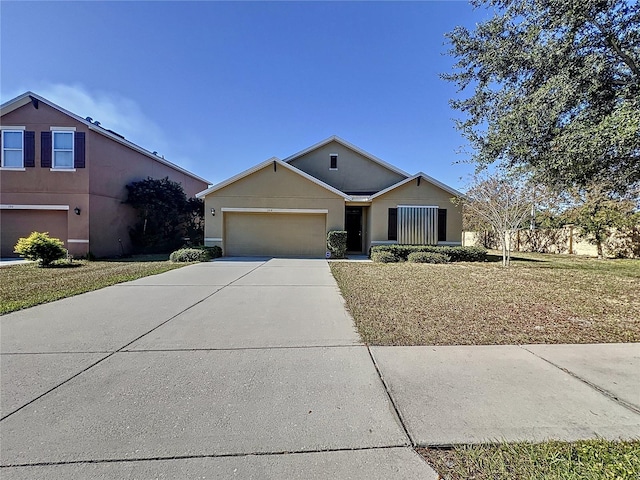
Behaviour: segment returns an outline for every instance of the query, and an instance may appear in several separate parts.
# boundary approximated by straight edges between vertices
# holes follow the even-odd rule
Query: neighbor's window
[[[447,209],[438,209],[438,231],[437,233],[438,237],[438,241],[447,241],[446,235],[447,229]]]
[[[2,130],[2,167],[11,168],[22,168],[24,164],[23,136],[24,132],[19,130]]]
[[[388,208],[388,240],[397,240],[397,208]]]
[[[330,169],[334,169],[333,170],[337,169],[337,163],[338,155],[336,154],[331,154],[330,157]]]
[[[66,168],[71,169],[74,165],[74,153],[73,149],[74,141],[74,132],[70,131],[53,131],[53,159],[52,168]]]

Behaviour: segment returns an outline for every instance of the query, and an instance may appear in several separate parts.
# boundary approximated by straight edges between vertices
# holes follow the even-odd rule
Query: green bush
[[[332,258],[344,258],[346,253],[347,245],[347,231],[330,231],[327,235],[327,246],[331,254]]]
[[[373,251],[371,255],[371,259],[375,262],[380,263],[394,263],[399,262],[397,258],[393,253],[385,251]]]
[[[37,261],[41,267],[49,266],[52,262],[67,257],[67,252],[62,241],[56,238],[49,237],[48,232],[41,233],[37,232],[32,232],[28,238],[19,238],[14,248],[14,252],[27,259]]]
[[[173,262],[205,262],[211,260],[211,254],[207,250],[200,248],[182,248],[171,253],[169,259]]]
[[[406,261],[410,253],[417,252],[438,253],[449,257],[451,262],[479,262],[486,261],[487,255],[486,249],[479,247],[446,246],[426,245],[395,245],[378,245],[371,248],[371,255],[372,259],[375,252],[387,252],[393,255],[397,261]]]
[[[219,246],[199,246],[195,247],[192,248],[195,248],[200,249],[209,253],[210,259],[218,258],[222,257],[222,248]]]
[[[412,252],[407,256],[407,261],[413,263],[429,263],[436,264],[449,263],[450,257],[446,255],[440,253],[422,252]]]

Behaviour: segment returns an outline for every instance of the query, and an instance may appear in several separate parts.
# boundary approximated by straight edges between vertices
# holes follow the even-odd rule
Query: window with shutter
[[[57,169],[72,169],[74,166],[74,131],[52,131],[53,139],[53,145],[52,168]]]
[[[6,129],[1,132],[2,141],[1,162],[1,166],[4,168],[24,168],[24,130],[18,130]]]
[[[437,235],[438,237],[438,241],[446,241],[447,221],[447,209],[438,209],[438,231]]]
[[[85,168],[85,132],[76,132],[74,138],[74,168]]]

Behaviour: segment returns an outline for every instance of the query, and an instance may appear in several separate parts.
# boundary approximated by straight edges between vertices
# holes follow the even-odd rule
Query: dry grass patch
[[[97,289],[182,267],[187,264],[175,264],[167,261],[165,256],[161,261],[159,256],[141,256],[121,261],[75,261],[69,264],[64,262],[48,268],[39,268],[34,263],[10,266],[0,268],[0,314],[3,314]]]
[[[518,254],[511,268],[505,269],[493,262],[481,263],[459,263],[440,265],[403,263],[391,264],[331,262],[331,268],[364,342],[377,345],[443,345],[634,342],[640,339],[640,260],[601,260],[538,254]]]
[[[460,446],[450,450],[426,449],[418,449],[419,453],[433,466],[444,480],[503,480],[566,479],[585,480],[589,479],[636,480],[640,477],[640,441],[616,442],[599,439],[569,443],[553,441],[538,444],[522,443],[491,445]]]

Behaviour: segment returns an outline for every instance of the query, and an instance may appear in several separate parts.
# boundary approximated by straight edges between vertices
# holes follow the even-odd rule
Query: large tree
[[[473,148],[473,160],[482,167],[495,162],[509,167],[524,166],[533,170],[539,180],[558,187],[579,186],[606,179],[620,192],[640,181],[640,7],[637,1],[608,0],[471,0],[473,7],[486,6],[495,10],[491,19],[477,25],[473,32],[461,26],[447,34],[451,47],[450,52],[457,60],[454,71],[442,76],[457,84],[461,92],[470,91],[470,96],[450,101],[452,106],[463,114],[456,124]]]

